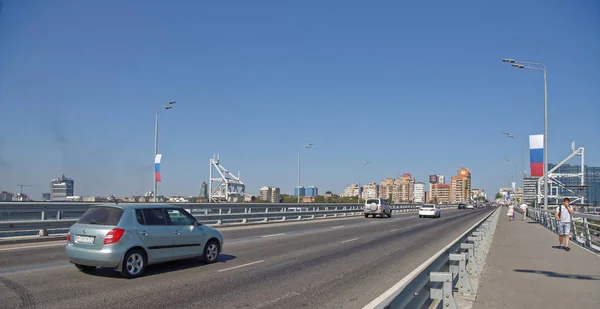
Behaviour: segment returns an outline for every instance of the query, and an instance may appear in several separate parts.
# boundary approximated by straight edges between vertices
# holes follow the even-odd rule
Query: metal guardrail
[[[217,225],[246,224],[272,222],[283,222],[313,219],[320,219],[363,215],[363,204],[313,204],[268,203],[262,204],[238,203],[234,204],[218,203],[165,203],[169,205],[175,205],[185,208],[201,222],[208,225]],[[24,203],[0,203],[0,236],[12,232],[37,231],[40,236],[47,236],[49,230],[64,230],[68,228],[78,220],[79,216],[91,206],[105,204],[107,203],[65,203],[61,202],[47,203]],[[391,206],[393,213],[397,213],[418,210],[421,204],[400,204]],[[440,205],[441,208],[456,207],[456,205]],[[148,204],[146,203],[122,203],[126,204]]]
[[[497,208],[440,251],[379,297],[362,309],[432,308],[430,306],[452,309],[458,309],[453,290],[457,289],[460,296],[472,297],[476,295],[477,285],[473,283],[482,273],[482,267],[485,261],[499,217],[500,208]]]
[[[579,213],[573,213],[571,223],[571,234],[570,241],[578,244],[583,247],[600,254],[600,215],[596,215]],[[538,222],[549,230],[558,235],[558,222],[555,217],[555,210],[545,210],[537,208],[531,208],[527,210],[526,216]],[[516,206],[516,211],[522,214],[522,210]]]

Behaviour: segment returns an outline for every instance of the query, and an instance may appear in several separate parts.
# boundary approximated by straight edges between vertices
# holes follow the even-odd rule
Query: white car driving
[[[419,212],[419,216],[420,218],[427,217],[431,217],[438,218],[441,216],[441,212],[440,208],[433,204],[425,204],[420,207]]]

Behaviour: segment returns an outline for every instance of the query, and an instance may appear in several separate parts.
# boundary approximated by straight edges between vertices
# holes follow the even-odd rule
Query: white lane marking
[[[400,230],[398,229],[394,229],[390,230],[390,232],[394,232]]]
[[[360,238],[351,238],[353,239],[349,239],[347,240],[341,241],[341,243],[345,243],[357,240]]]
[[[373,221],[369,223],[374,224],[378,223],[380,222],[374,221]]]
[[[333,229],[345,227],[343,225],[341,226],[335,226],[331,228]]]
[[[273,237],[286,235],[286,233],[280,233],[278,234],[264,235],[260,237],[264,238]]]
[[[252,265],[264,262],[264,260],[258,260],[260,261],[256,261],[249,263],[240,265],[228,268],[219,270],[218,272],[221,272],[235,269]]]
[[[46,247],[59,246],[66,246],[66,240],[65,243],[55,244],[50,244],[34,246],[13,247],[9,248],[4,248],[0,249],[0,251],[8,251],[26,249],[30,249]]]

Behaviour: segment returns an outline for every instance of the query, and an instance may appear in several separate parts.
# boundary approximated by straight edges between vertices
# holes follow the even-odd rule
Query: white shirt
[[[527,209],[528,205],[524,203],[525,204],[520,205],[520,208],[524,210]]]
[[[571,222],[571,215],[567,207],[563,205],[560,205],[560,206],[556,208],[556,212],[559,213],[559,209],[562,208],[562,209],[560,212],[560,222]]]

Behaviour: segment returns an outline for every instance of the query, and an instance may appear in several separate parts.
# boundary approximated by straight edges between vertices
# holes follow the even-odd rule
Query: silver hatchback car
[[[147,265],[188,258],[202,257],[206,263],[214,263],[223,249],[223,239],[221,234],[218,230],[202,224],[183,208],[174,205],[154,204],[103,204],[91,206],[76,223],[72,225],[67,236],[66,254],[70,261],[80,270],[89,271],[99,267],[113,268],[127,278],[133,278],[141,276],[145,270]]]

